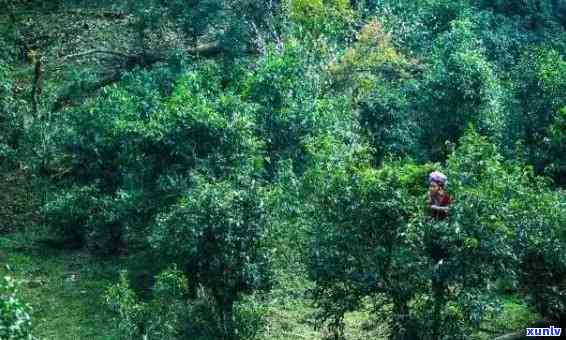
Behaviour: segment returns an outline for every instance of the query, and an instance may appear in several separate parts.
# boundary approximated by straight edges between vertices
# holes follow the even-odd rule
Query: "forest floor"
[[[22,282],[21,291],[25,300],[33,306],[34,333],[40,339],[66,340],[89,339],[118,339],[115,333],[115,326],[111,312],[105,303],[105,291],[112,284],[116,282],[120,271],[127,270],[133,286],[138,292],[149,291],[153,277],[152,263],[147,262],[151,258],[141,251],[116,257],[106,257],[94,256],[83,250],[64,250],[57,247],[43,230],[31,229],[0,234],[0,276],[9,275]],[[305,295],[307,283],[295,273],[285,273],[277,280],[285,284],[280,284],[264,299],[267,306],[267,326],[264,339],[285,340],[322,339],[324,333],[314,329],[312,321],[314,310]],[[510,296],[505,298],[504,309],[498,318],[485,324],[484,329],[493,329],[494,333],[478,333],[470,339],[493,339],[496,335],[520,329],[537,317],[520,300]],[[387,329],[384,322],[372,321],[367,311],[347,314],[347,340],[386,339]]]

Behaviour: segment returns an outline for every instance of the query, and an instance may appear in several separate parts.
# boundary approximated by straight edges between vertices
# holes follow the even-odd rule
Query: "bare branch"
[[[200,45],[194,48],[191,48],[187,50],[188,55],[189,54],[194,54],[209,57],[220,53],[224,50],[218,41],[217,41],[209,43]]]
[[[94,54],[108,54],[121,57],[124,58],[130,58],[134,56],[130,55],[121,52],[106,50],[94,49],[96,50],[91,50],[75,54],[68,55],[61,58],[61,61],[64,61],[70,59],[78,58]]]
[[[87,93],[91,93],[105,86],[118,82],[124,73],[131,70],[136,67],[148,67],[158,62],[165,61],[166,55],[150,54],[143,53],[141,54],[129,54],[122,52],[99,49],[91,50],[65,56],[60,59],[62,61],[75,59],[91,55],[99,54],[115,56],[122,59],[121,65],[115,68],[112,74],[97,81],[81,85],[83,88],[81,92]],[[211,42],[186,50],[186,53],[206,57],[211,57],[224,51],[218,42]],[[73,102],[73,97],[77,95],[69,92],[56,99],[52,107],[52,111],[58,111],[67,105]],[[65,63],[60,63],[51,67],[56,68],[61,67]]]
[[[524,331],[520,331],[503,335],[496,338],[494,339],[497,340],[516,340],[523,339],[523,338],[525,335],[525,331],[523,330]]]
[[[102,54],[111,55],[131,60],[163,60],[166,58],[160,55],[140,54],[128,54],[123,52],[110,50],[96,49],[78,53],[64,56],[59,60],[62,61],[84,57],[95,54]],[[223,49],[218,42],[210,42],[212,43],[203,44],[185,51],[189,54],[193,54],[204,56],[212,56],[221,53]]]

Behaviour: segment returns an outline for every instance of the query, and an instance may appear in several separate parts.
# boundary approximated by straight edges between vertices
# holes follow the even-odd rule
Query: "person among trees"
[[[445,190],[447,183],[447,176],[442,173],[438,171],[433,171],[429,176],[429,183],[428,204],[431,210],[431,214],[434,219],[440,220],[448,217],[449,208],[453,201],[453,199]]]

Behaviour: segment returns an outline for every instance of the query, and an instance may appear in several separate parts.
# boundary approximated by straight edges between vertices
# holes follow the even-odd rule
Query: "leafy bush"
[[[88,222],[91,217],[94,207],[94,197],[97,193],[95,188],[91,187],[74,187],[64,192],[52,194],[47,203],[42,207],[42,211],[45,221],[56,234],[61,237],[68,246],[75,246],[80,247],[84,245],[90,232],[88,228]]]
[[[493,1],[483,0],[478,0],[477,2],[479,6],[493,9],[496,13],[508,16],[517,16],[525,21],[525,24],[532,29],[539,29],[545,26],[551,26],[553,23],[564,9],[564,5],[559,2],[551,1],[547,0],[535,1],[516,2],[508,0],[497,0]]]
[[[566,201],[564,193],[560,191],[554,192],[550,191],[548,184],[532,175],[532,169],[529,175],[530,185],[524,190],[519,189],[512,203],[514,208],[513,214],[508,215],[508,224],[513,226],[516,231],[516,236],[514,245],[519,264],[516,269],[520,291],[528,297],[528,302],[542,315],[546,318],[558,322],[562,325],[566,325],[566,298],[563,287],[566,283],[566,257],[564,251],[566,247],[566,215],[564,207]]]
[[[11,277],[4,277],[0,282],[0,338],[8,340],[30,340],[35,338],[32,335],[32,322],[30,314],[31,310],[30,306],[21,300],[18,291],[16,282]]]
[[[266,145],[268,175],[274,175],[279,161],[290,159],[297,173],[302,173],[305,168],[305,159],[306,155],[305,142],[308,138],[330,130],[350,129],[351,116],[348,112],[348,104],[347,97],[341,95],[331,96],[327,91],[325,72],[318,63],[321,56],[303,46],[299,41],[291,40],[282,50],[272,49],[258,61],[255,72],[251,73],[246,77],[242,91],[244,100],[255,104],[258,108],[255,112],[257,135],[261,136]]]
[[[412,155],[415,150],[417,128],[409,99],[412,78],[410,72],[411,64],[406,57],[396,49],[390,35],[383,28],[382,24],[374,19],[363,26],[357,34],[355,43],[344,51],[339,60],[331,63],[328,67],[335,91],[345,92],[350,96],[352,109],[356,110],[360,125],[374,148],[377,163],[381,162],[387,155],[400,156]]]
[[[566,107],[563,107],[555,117],[553,122],[550,125],[547,130],[548,139],[546,143],[549,149],[548,158],[549,163],[546,167],[545,172],[555,180],[557,184],[564,186],[566,183]]]
[[[312,214],[311,241],[305,253],[308,273],[316,284],[312,292],[316,305],[320,308],[319,321],[328,325],[337,338],[343,335],[344,313],[358,309],[364,297],[384,294],[395,301],[396,308],[406,308],[408,290],[396,289],[394,285],[399,284],[416,271],[409,261],[410,256],[402,237],[404,224],[416,202],[400,182],[414,182],[411,173],[423,175],[418,167],[386,164],[378,171],[369,167],[367,149],[360,145],[350,147],[329,136],[314,141],[311,148],[314,165],[305,176],[307,193]],[[396,314],[403,313],[397,310]]]
[[[248,294],[258,290],[269,288],[270,269],[264,242],[266,235],[266,214],[263,189],[252,180],[241,177],[234,182],[228,181],[209,182],[204,178],[197,177],[195,187],[179,200],[169,211],[158,216],[157,223],[153,229],[150,242],[162,256],[179,264],[189,278],[193,278],[189,289],[194,295],[198,285],[202,285],[213,298],[220,320],[220,326],[225,337],[231,338],[235,335],[234,316],[234,306],[243,294]]]
[[[556,180],[558,184],[563,184],[564,169],[562,161],[563,156],[556,144],[558,135],[556,129],[561,123],[561,110],[566,102],[566,59],[559,51],[549,48],[538,47],[526,51],[514,71],[514,75],[518,86],[515,95],[518,102],[516,109],[517,113],[510,124],[510,142],[522,141],[528,161],[533,165],[538,175],[545,172]]]
[[[287,0],[289,16],[292,22],[299,24],[300,28],[315,36],[324,35],[333,38],[337,37],[342,38],[348,34],[348,27],[354,22],[355,14],[351,7],[350,2],[343,0]]]
[[[117,327],[121,337],[125,339],[138,339],[147,336],[144,327],[146,316],[146,307],[138,301],[136,294],[130,289],[126,274],[121,272],[119,283],[109,288],[106,296],[106,300],[111,309],[118,314],[118,323]]]
[[[476,36],[474,29],[474,23],[468,19],[452,21],[449,30],[445,32],[439,37],[436,47],[433,51],[431,63],[424,76],[423,93],[418,96],[420,113],[418,117],[422,147],[432,160],[443,160],[451,150],[446,147],[446,142],[455,143],[462,135],[468,124],[472,123],[476,125],[481,133],[491,138],[493,142],[500,142],[505,131],[506,115],[503,105],[503,90],[492,65],[484,55],[484,48]]]
[[[13,95],[13,81],[10,79],[12,70],[10,66],[2,61],[0,61],[0,128],[4,132],[0,136],[0,166],[6,170],[15,165],[18,158],[18,149],[22,141],[23,133],[23,120],[22,115],[18,115],[16,101]]]
[[[149,47],[157,51],[171,55],[182,53],[184,48],[193,47],[203,40],[213,40],[212,46],[219,41],[219,46],[206,54],[217,54],[221,52],[228,56],[237,56],[249,52],[250,48],[262,46],[252,46],[259,35],[274,35],[280,14],[280,2],[259,2],[247,0],[230,0],[226,1],[204,0],[189,2],[182,0],[174,0],[163,3],[158,1],[150,0],[148,1],[127,1],[130,5],[129,11],[136,17],[135,27],[140,37],[139,42],[145,48]],[[166,28],[176,28],[167,32]]]
[[[56,131],[54,150],[57,157],[50,160],[49,180],[58,189],[56,194],[50,195],[46,204],[47,222],[62,235],[93,246],[107,253],[115,253],[131,239],[140,240],[158,212],[175,202],[181,193],[190,187],[190,170],[199,169],[212,177],[221,178],[228,175],[235,168],[261,171],[263,165],[261,156],[262,144],[253,134],[253,108],[234,95],[220,93],[220,69],[204,63],[199,72],[189,72],[178,79],[170,93],[160,88],[161,72],[132,74],[122,86],[113,90],[95,102],[88,103],[69,114],[58,118],[60,129]],[[65,215],[68,209],[72,214]]]
[[[156,278],[152,296],[148,301],[142,301],[130,287],[126,272],[121,273],[120,280],[116,285],[109,287],[106,296],[107,303],[116,314],[117,328],[120,339],[128,339],[169,340],[190,338],[200,340],[218,339],[224,336],[219,321],[219,316],[215,308],[213,299],[201,287],[191,298],[187,278],[174,267],[159,274]],[[235,307],[235,338],[240,339],[251,340],[258,339],[264,329],[263,313],[264,309],[261,304],[251,299],[237,303]]]

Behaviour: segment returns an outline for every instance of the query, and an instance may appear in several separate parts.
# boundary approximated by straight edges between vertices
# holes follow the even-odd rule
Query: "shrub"
[[[313,35],[313,36],[326,35],[333,38],[337,37],[342,38],[347,34],[349,26],[354,22],[355,14],[351,7],[350,2],[343,0],[287,0],[289,16],[292,22],[299,24],[300,28]]]
[[[557,132],[563,118],[561,111],[566,102],[566,60],[560,52],[548,47],[537,47],[526,50],[513,72],[514,80],[516,84],[515,97],[517,104],[514,108],[515,114],[510,119],[509,143],[521,142],[526,152],[526,160],[533,165],[537,174],[549,174],[559,185],[564,183],[563,153],[560,147],[560,136]],[[517,150],[511,146],[510,150]]]
[[[305,195],[311,203],[307,203],[311,209],[311,239],[305,252],[308,275],[316,284],[312,292],[315,303],[319,308],[318,321],[328,326],[337,339],[343,336],[344,314],[359,308],[364,297],[385,294],[394,301],[396,307],[405,308],[411,292],[398,286],[413,278],[416,271],[409,261],[410,255],[402,236],[411,209],[416,203],[401,182],[413,182],[409,173],[420,173],[419,169],[409,165],[405,168],[399,164],[384,164],[383,168],[377,170],[370,168],[367,150],[363,145],[347,146],[332,137],[328,136],[313,141],[310,147],[314,164],[305,175]],[[395,314],[405,313],[396,309]]]
[[[376,162],[380,162],[388,155],[400,157],[413,155],[416,138],[416,125],[408,96],[412,80],[409,73],[411,64],[394,46],[390,34],[384,31],[381,23],[374,19],[362,27],[358,33],[356,43],[346,50],[339,61],[328,66],[334,82],[333,86],[351,95],[353,107],[359,114],[359,123],[369,138],[370,143],[374,147]]]
[[[126,272],[121,272],[120,281],[115,285],[109,287],[106,296],[107,303],[116,314],[117,328],[120,338],[126,340],[131,339],[166,340],[185,339],[189,338],[199,340],[219,339],[225,337],[212,299],[202,287],[198,289],[195,295],[191,297],[187,277],[174,267],[159,274],[156,279],[151,298],[143,302],[130,287]],[[247,299],[236,304],[235,309],[235,338],[249,340],[259,339],[265,326],[263,319],[264,307],[253,299]]]
[[[88,222],[91,217],[94,207],[94,198],[98,191],[92,187],[79,187],[75,186],[62,192],[51,194],[47,203],[42,207],[42,211],[45,221],[56,234],[61,237],[66,244],[71,247],[75,246],[80,247],[84,245],[90,232],[88,228]]]
[[[7,340],[30,340],[35,338],[32,335],[32,320],[30,314],[31,310],[30,306],[21,300],[15,280],[9,277],[5,277],[0,280],[0,338]]]
[[[563,288],[566,284],[566,257],[565,253],[566,245],[566,213],[564,207],[566,203],[564,193],[560,191],[553,192],[548,189],[548,184],[532,175],[529,176],[532,183],[527,190],[517,190],[517,196],[513,200],[514,212],[508,216],[508,223],[516,229],[515,250],[519,263],[517,270],[519,291],[528,297],[528,302],[545,318],[558,322],[562,325],[566,325],[566,298]]]
[[[18,113],[18,106],[12,92],[13,81],[10,79],[12,70],[10,66],[4,63],[4,61],[0,61],[0,128],[3,132],[0,136],[0,167],[5,170],[15,166],[16,162],[19,160],[17,151],[22,141],[23,133],[23,115]]]
[[[204,178],[197,176],[195,187],[185,195],[167,212],[159,215],[151,236],[150,242],[162,256],[179,264],[188,277],[192,278],[190,289],[193,295],[201,284],[213,299],[220,321],[220,328],[224,337],[231,338],[235,336],[234,306],[242,295],[269,288],[270,270],[265,246],[266,228],[266,216],[264,192],[257,182],[244,177],[233,180],[210,182]]]
[[[325,90],[327,81],[324,77],[324,71],[319,64],[322,57],[295,40],[290,40],[285,46],[283,50],[270,49],[258,62],[256,71],[246,77],[243,88],[243,98],[257,107],[255,111],[256,123],[256,133],[265,142],[268,159],[267,168],[269,175],[273,175],[280,160],[292,160],[294,168],[298,173],[303,173],[306,154],[304,141],[325,131],[348,127],[350,117],[347,98],[341,95],[329,95]]]
[[[48,179],[58,190],[48,197],[45,209],[48,224],[65,238],[78,240],[77,244],[87,244],[105,253],[115,253],[132,240],[144,240],[146,231],[158,213],[177,201],[178,197],[190,186],[190,172],[197,168],[215,178],[224,178],[235,168],[261,171],[263,165],[262,144],[254,135],[253,107],[243,102],[236,95],[220,93],[220,69],[205,63],[198,71],[189,71],[177,79],[170,94],[160,88],[161,72],[143,72],[127,77],[122,85],[105,94],[95,102],[89,102],[66,115],[58,117],[57,125],[61,127],[55,133],[54,157],[50,159]]]
[[[548,138],[546,142],[548,149],[547,159],[549,164],[545,167],[545,172],[555,180],[557,184],[562,186],[566,185],[566,105],[558,112],[553,121],[547,129]]]
[[[454,144],[462,136],[468,124],[473,123],[483,135],[488,136],[492,142],[500,142],[505,131],[506,117],[503,104],[504,93],[491,62],[486,58],[484,49],[474,30],[476,24],[468,19],[454,20],[450,25],[450,29],[442,34],[439,38],[431,56],[432,60],[424,75],[423,91],[416,94],[418,99],[420,113],[419,117],[420,137],[423,151],[427,153],[432,160],[444,160],[450,151],[446,146],[446,140]]]

